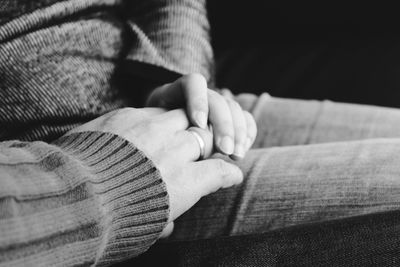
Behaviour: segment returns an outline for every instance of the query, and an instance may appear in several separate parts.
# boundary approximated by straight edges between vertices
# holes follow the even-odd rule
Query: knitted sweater
[[[106,265],[132,257],[144,252],[154,243],[165,226],[169,215],[168,196],[159,172],[151,161],[132,144],[116,135],[97,132],[89,132],[63,135],[69,130],[114,109],[131,105],[133,96],[139,88],[136,78],[154,79],[192,72],[199,72],[210,79],[212,75],[212,55],[208,34],[209,27],[205,10],[205,0],[138,0],[134,1],[104,0],[0,0],[0,266],[27,265]],[[130,66],[131,77],[124,81],[129,83],[123,91],[115,81],[119,72],[125,70],[125,66]]]

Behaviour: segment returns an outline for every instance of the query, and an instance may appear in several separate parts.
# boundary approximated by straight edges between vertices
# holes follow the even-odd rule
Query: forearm
[[[52,145],[41,142],[24,143],[16,141],[0,143],[0,265],[68,265],[95,264],[104,265],[135,256],[145,251],[158,237],[168,219],[168,202],[166,190],[158,171],[147,157],[130,143],[115,135],[96,132],[89,132],[69,135],[58,140]]]

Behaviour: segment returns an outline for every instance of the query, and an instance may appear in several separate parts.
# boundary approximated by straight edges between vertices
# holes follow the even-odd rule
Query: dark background
[[[237,1],[220,0],[208,2],[208,6],[212,32],[212,40],[217,61],[217,87],[228,87],[235,92],[252,92],[257,94],[266,91],[275,96],[311,99],[328,99],[336,101],[372,104],[385,106],[400,107],[400,23],[395,6],[374,4],[342,3],[291,3],[279,1]]]

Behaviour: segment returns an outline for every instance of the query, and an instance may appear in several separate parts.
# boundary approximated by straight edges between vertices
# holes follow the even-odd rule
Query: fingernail
[[[219,140],[218,145],[222,152],[226,154],[227,155],[231,155],[233,153],[234,149],[234,144],[233,140],[230,136],[226,136]]]
[[[207,126],[207,117],[205,113],[200,111],[196,111],[198,112],[195,112],[194,117],[196,124],[201,128],[205,129]]]
[[[244,146],[240,144],[241,145],[237,145],[235,146],[235,150],[233,154],[233,156],[235,157],[235,161],[236,159],[240,159],[244,158],[245,152]]]

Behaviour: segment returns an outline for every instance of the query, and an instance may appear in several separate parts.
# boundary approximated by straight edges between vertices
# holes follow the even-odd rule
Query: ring
[[[200,150],[200,154],[198,160],[200,160],[204,159],[205,153],[205,143],[202,137],[196,132],[190,129],[188,129],[188,132],[192,133],[195,137],[199,145]]]

